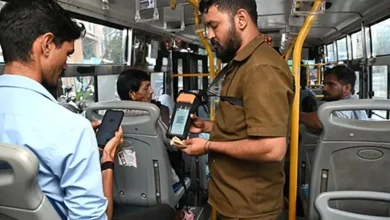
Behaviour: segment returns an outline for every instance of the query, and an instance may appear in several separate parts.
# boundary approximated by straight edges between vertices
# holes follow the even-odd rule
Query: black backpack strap
[[[207,90],[208,92],[214,86],[222,79],[227,75],[229,71],[228,70],[228,66],[231,65],[230,63],[224,67],[221,71],[214,79],[209,86]],[[243,107],[243,101],[242,99],[237,97],[223,96],[216,96],[218,97],[223,101],[229,102],[230,104],[238,106]],[[215,96],[217,95],[212,94]]]

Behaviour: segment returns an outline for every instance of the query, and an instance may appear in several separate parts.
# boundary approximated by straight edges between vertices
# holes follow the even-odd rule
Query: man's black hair
[[[145,81],[149,81],[151,80],[150,75],[146,72],[142,70],[136,69],[130,69],[123,71],[119,76],[117,82],[117,92],[121,100],[131,100],[129,93],[132,91],[137,92],[139,91],[142,82]]]
[[[355,88],[356,76],[355,71],[348,67],[344,65],[339,65],[333,68],[329,69],[328,69],[324,72],[324,76],[330,75],[334,75],[336,76],[338,81],[343,85],[351,84],[351,93],[353,94],[355,93],[354,86]]]
[[[258,16],[257,9],[257,5],[255,0],[201,0],[199,4],[199,11],[202,13],[207,13],[209,8],[213,6],[218,6],[218,10],[221,11],[225,11],[229,13],[233,16],[241,9],[243,9],[247,11],[250,16],[253,22],[257,27]]]
[[[5,63],[9,63],[17,61],[26,63],[31,61],[32,50],[32,46],[34,42],[38,37],[47,33],[52,33],[54,36],[54,42],[57,47],[61,47],[64,42],[70,42],[78,39],[85,34],[85,29],[83,25],[77,24],[61,6],[53,0],[17,0],[6,3],[0,12],[0,44],[2,48]]]

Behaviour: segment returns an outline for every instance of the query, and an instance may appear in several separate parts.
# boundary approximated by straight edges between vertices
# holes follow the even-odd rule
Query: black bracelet
[[[107,169],[115,170],[114,169],[114,162],[110,161],[108,161],[101,164],[101,171],[103,171]]]

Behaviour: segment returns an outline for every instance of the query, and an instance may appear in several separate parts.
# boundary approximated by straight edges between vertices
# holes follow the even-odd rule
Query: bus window
[[[373,56],[383,55],[387,55],[390,54],[390,19],[388,19],[384,21],[374,25],[371,28],[372,39],[372,43],[373,49],[372,47]]]
[[[374,91],[374,95],[371,99],[387,99],[388,95],[388,66],[373,66],[372,69],[372,90]],[[386,119],[387,117],[387,112],[385,111],[373,111],[372,119]]]
[[[123,42],[123,30],[121,30],[101,25],[85,21],[76,20],[85,26],[86,30],[86,35],[82,38],[75,41],[75,53],[68,58],[68,64],[93,64],[97,65],[102,64],[115,64],[119,65],[124,64],[124,60],[123,55],[124,55]]]
[[[358,59],[363,58],[362,42],[362,38],[361,31],[351,35],[352,46],[352,58],[354,59]]]
[[[328,62],[333,62],[335,61],[335,57],[333,43],[332,43],[328,45],[327,46],[327,52]]]
[[[347,58],[347,43],[346,38],[344,38],[342,39],[337,41],[338,55],[338,59],[341,60],[347,60],[348,56]]]

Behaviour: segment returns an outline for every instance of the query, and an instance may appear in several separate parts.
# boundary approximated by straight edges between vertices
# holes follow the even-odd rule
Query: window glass
[[[352,55],[353,59],[358,59],[363,58],[362,38],[361,32],[362,31],[360,31],[356,33],[351,35],[352,47]]]
[[[0,63],[3,63],[4,61],[2,50],[1,46],[0,48]],[[0,2],[0,10],[5,4],[5,2],[1,1]]]
[[[162,72],[155,72],[151,74],[151,84],[153,91],[154,89],[153,99],[158,100],[159,96],[163,94],[164,94],[164,73]],[[182,78],[181,76],[180,78]]]
[[[386,66],[373,66],[372,69],[372,89],[375,95],[371,98],[373,99],[387,99],[388,95],[388,67]],[[379,119],[386,119],[387,113],[386,111],[373,111],[373,113],[372,118]]]
[[[338,56],[338,60],[346,60],[348,59],[347,54],[347,42],[346,38],[344,38],[342,39],[337,41]]]
[[[327,46],[327,52],[328,62],[333,62],[335,61],[335,57],[333,43],[328,45]]]
[[[117,89],[116,84],[118,76],[119,75],[105,75],[101,76],[98,76],[98,100],[99,102],[106,101],[120,100],[120,99],[117,93]]]
[[[61,78],[58,96],[57,98],[59,102],[74,103],[78,106],[79,109],[86,110],[87,107],[95,101],[95,96],[94,77],[90,76],[84,77],[67,77]]]
[[[81,23],[85,26],[86,30],[86,35],[82,38],[75,41],[75,53],[68,58],[68,64],[115,64],[119,65],[124,63],[123,30],[113,28],[89,22],[80,20],[75,20],[80,23]]]
[[[390,19],[381,22],[372,26],[371,27],[372,43],[373,49],[372,47],[373,55],[372,53],[373,56],[382,55],[386,55],[390,54]]]

